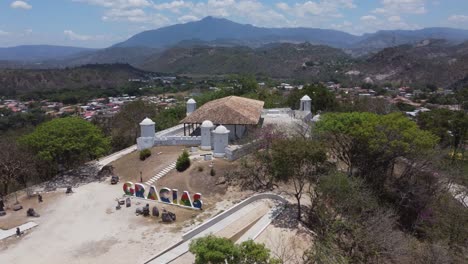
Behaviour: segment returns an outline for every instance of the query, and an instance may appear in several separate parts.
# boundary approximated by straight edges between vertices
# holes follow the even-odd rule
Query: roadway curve
[[[163,251],[145,262],[145,264],[149,263],[154,264],[168,263],[173,261],[188,252],[190,241],[195,238],[202,237],[211,233],[217,233],[224,229],[229,227],[232,223],[241,218],[246,217],[246,214],[253,213],[259,208],[262,200],[271,200],[280,202],[282,205],[289,202],[281,196],[270,193],[265,193],[252,196],[235,205],[229,209],[205,222],[197,227],[186,233],[182,236],[182,240]],[[250,223],[255,222],[240,239],[240,241],[244,241],[250,238],[253,239],[257,237],[271,222],[277,215],[280,210],[275,210],[275,206],[268,211],[268,212],[258,219]]]

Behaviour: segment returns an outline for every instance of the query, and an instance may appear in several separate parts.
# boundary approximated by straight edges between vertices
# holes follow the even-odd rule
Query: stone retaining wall
[[[233,161],[238,159],[251,153],[257,149],[258,147],[258,143],[256,142],[252,142],[242,145],[231,145],[226,147],[225,149],[226,157],[229,161]]]

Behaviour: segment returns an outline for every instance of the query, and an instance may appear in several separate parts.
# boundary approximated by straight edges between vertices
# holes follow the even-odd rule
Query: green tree
[[[431,133],[420,129],[415,122],[410,120],[400,113],[394,113],[386,115],[379,115],[368,113],[355,113],[331,113],[323,115],[320,122],[316,124],[315,130],[320,138],[325,142],[329,149],[336,157],[347,165],[348,169],[348,173],[352,173],[355,168],[359,174],[367,177],[376,184],[377,187],[382,187],[382,184],[389,172],[393,173],[393,168],[395,161],[398,157],[404,157],[408,158],[413,157],[420,156],[427,151],[433,149],[439,139]]]
[[[172,108],[160,110],[154,117],[153,119],[155,122],[157,131],[159,131],[178,125],[181,120],[186,116],[186,108],[183,106],[177,106]]]
[[[109,123],[110,127],[112,141],[112,145],[115,150],[122,149],[131,145],[135,144],[136,140],[139,136],[140,130],[139,124],[144,118],[156,116],[158,110],[156,105],[144,101],[138,100],[129,103],[123,106],[120,112],[114,116],[111,122]]]
[[[280,139],[273,143],[271,154],[271,166],[272,166],[275,179],[279,181],[290,182],[294,185],[294,196],[297,201],[297,208],[298,212],[297,219],[301,221],[301,199],[307,185],[316,182],[317,178],[323,171],[324,164],[327,159],[325,151],[318,142],[301,138],[295,138],[291,139]]]
[[[304,86],[301,90],[296,89],[291,92],[287,99],[287,105],[293,109],[299,109],[300,105],[300,100],[304,95],[308,95],[312,100],[312,112],[323,111],[329,111],[335,109],[337,105],[336,99],[334,93],[330,92],[327,88],[320,84],[315,84],[313,85],[308,85]]]
[[[189,247],[189,251],[195,255],[195,264],[223,264],[227,263],[231,264],[236,264],[240,263],[240,251],[233,242],[225,238],[218,237],[211,235],[196,239],[191,242]]]
[[[234,244],[230,239],[210,235],[208,236],[193,240],[190,244],[189,251],[195,255],[195,264],[223,264],[227,263],[232,264],[279,264],[280,260],[270,257],[270,250],[263,244],[258,244],[251,240],[245,241],[238,245]]]
[[[271,264],[276,263],[280,263],[279,260],[270,257],[270,250],[263,244],[255,243],[252,239],[247,241],[243,242],[238,246],[240,250],[240,254],[241,258],[240,263],[247,264],[265,264],[269,263]]]
[[[452,111],[445,109],[436,109],[432,111],[420,113],[417,120],[418,124],[422,129],[427,130],[438,136],[440,139],[441,146],[450,146],[453,151],[453,158],[455,158],[459,150],[463,156],[464,143],[468,136],[468,115],[461,111]]]
[[[28,147],[36,154],[39,159],[61,165],[66,168],[70,168],[85,161],[100,157],[107,153],[110,149],[109,139],[103,136],[102,132],[94,125],[82,119],[73,117],[68,117],[53,120],[40,125],[31,133],[21,138],[20,142]]]
[[[190,167],[191,162],[189,157],[189,153],[185,150],[183,152],[178,158],[176,162],[176,167],[177,171],[181,172],[184,171]]]

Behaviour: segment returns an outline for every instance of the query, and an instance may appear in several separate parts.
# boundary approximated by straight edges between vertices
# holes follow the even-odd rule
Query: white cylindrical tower
[[[305,96],[301,98],[300,103],[300,110],[306,112],[311,112],[311,106],[312,102],[311,98],[307,95],[305,95]]]
[[[221,158],[225,156],[225,149],[228,145],[229,139],[229,135],[230,131],[226,129],[223,125],[219,125],[212,133],[214,134],[214,143],[213,141],[214,147],[214,154],[213,152],[214,157],[216,157]]]
[[[211,138],[211,132],[214,126],[212,122],[208,120],[207,120],[203,122],[201,126],[201,149],[204,150],[210,150],[212,149]]]
[[[137,149],[140,150],[147,149],[153,147],[155,138],[155,122],[148,118],[146,118],[140,123],[141,135],[137,140]]]
[[[194,99],[190,98],[186,103],[186,115],[188,116],[196,110],[196,101]]]
[[[141,133],[141,137],[154,137],[155,135],[155,122],[148,118],[145,118],[140,124]]]

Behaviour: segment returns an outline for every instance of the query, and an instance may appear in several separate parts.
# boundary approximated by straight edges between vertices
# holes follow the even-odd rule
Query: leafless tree
[[[34,157],[27,151],[20,148],[13,139],[5,138],[0,140],[0,182],[3,188],[3,195],[8,194],[10,186],[14,183],[20,184],[21,186],[25,187],[28,181],[32,177],[36,174]]]

